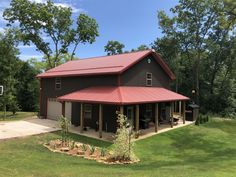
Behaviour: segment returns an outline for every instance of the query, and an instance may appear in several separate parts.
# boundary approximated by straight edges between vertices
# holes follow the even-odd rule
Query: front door
[[[128,121],[129,122],[131,126],[133,126],[134,114],[134,107],[132,106],[128,106],[127,109],[127,115],[126,113]]]

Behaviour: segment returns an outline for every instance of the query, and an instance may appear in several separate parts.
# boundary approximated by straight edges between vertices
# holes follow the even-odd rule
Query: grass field
[[[117,165],[106,165],[80,158],[68,156],[63,154],[55,153],[50,152],[42,146],[42,143],[54,138],[58,138],[60,133],[52,133],[24,138],[11,140],[0,142],[0,176],[21,176],[54,177],[58,176],[67,177],[73,176],[94,177],[99,176],[103,177],[128,176],[142,177],[149,176],[157,176],[192,177],[196,176],[213,177],[225,177],[235,176],[236,172],[236,120],[223,120],[217,119],[198,127],[193,125],[177,129],[164,133],[136,142],[135,150],[137,155],[141,160],[141,163],[123,166]],[[77,135],[71,135],[72,139],[78,140],[99,146],[108,147],[111,144]]]
[[[31,117],[37,115],[37,113],[33,112],[18,112],[14,115],[13,116],[12,112],[6,112],[6,117],[5,121],[20,120]],[[0,111],[0,121],[3,121],[4,119],[4,112]]]

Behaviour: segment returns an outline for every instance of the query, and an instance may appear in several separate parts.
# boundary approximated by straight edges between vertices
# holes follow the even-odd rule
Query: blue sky
[[[106,55],[104,51],[104,47],[107,43],[108,40],[117,40],[125,45],[125,50],[130,50],[137,47],[142,44],[148,45],[154,41],[157,37],[161,37],[161,32],[158,26],[157,15],[157,10],[164,10],[168,14],[170,14],[169,9],[174,6],[179,2],[176,0],[108,0],[53,0],[57,5],[66,6],[72,7],[73,11],[73,16],[74,20],[80,13],[85,13],[91,17],[95,18],[99,26],[99,30],[100,36],[97,38],[95,43],[91,44],[79,45],[76,52],[76,56],[80,58],[84,58],[88,57]],[[20,45],[19,47],[21,52],[20,59],[26,60],[32,57],[38,58],[40,60],[42,58],[42,54],[36,51],[36,49],[33,45],[27,46]],[[0,31],[2,31],[5,26],[6,22],[2,17],[2,13],[4,9],[9,6],[11,0],[1,0],[0,5]],[[45,0],[30,0],[32,1],[41,2],[45,2]],[[48,40],[47,38],[44,39]]]

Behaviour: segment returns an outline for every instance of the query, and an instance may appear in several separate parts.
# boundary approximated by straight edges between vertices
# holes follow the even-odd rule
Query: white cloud
[[[70,7],[72,9],[72,13],[75,13],[86,12],[84,9],[78,8],[72,5],[73,4],[63,3],[55,3],[56,6],[64,7],[65,9],[65,7],[68,8]]]
[[[47,36],[43,36],[42,39],[45,40],[50,40],[51,38]]]
[[[33,45],[19,45],[18,48],[22,48],[20,49],[27,48],[35,48],[37,46]]]
[[[23,60],[27,60],[31,58],[42,59],[43,57],[43,55],[28,55],[22,54],[18,56],[19,58]]]
[[[54,4],[57,6],[64,7],[68,8],[69,6],[72,10],[72,13],[75,13],[86,12],[84,9],[75,7],[75,6],[71,4],[73,3],[67,3],[67,2],[66,0],[58,1],[54,0]],[[48,1],[46,0],[30,0],[32,2],[41,3],[45,3]]]
[[[28,0],[31,2],[42,3],[46,3],[46,0]]]

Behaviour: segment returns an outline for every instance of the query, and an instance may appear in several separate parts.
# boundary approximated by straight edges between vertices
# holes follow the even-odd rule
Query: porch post
[[[83,103],[81,103],[80,110],[80,125],[81,129],[80,132],[83,133],[84,124],[84,120],[83,109]]]
[[[102,113],[103,109],[102,108],[102,104],[99,104],[99,138],[102,138],[102,127],[103,123],[102,121],[103,117],[102,119],[103,115]]]
[[[137,132],[139,129],[139,105],[136,105],[135,112],[136,110],[135,117],[135,131]]]
[[[171,124],[171,128],[173,128],[173,116],[174,106],[174,102],[171,102],[170,110]]]
[[[185,111],[186,107],[185,109],[186,104],[184,100],[183,102],[183,124],[185,124],[185,115],[186,117]]]
[[[157,102],[155,105],[155,132],[159,131],[158,130],[158,126],[159,122],[158,124],[159,114],[159,106]]]
[[[61,102],[62,106],[62,116],[65,117],[65,101]]]
[[[182,109],[182,104],[181,106],[182,101],[179,101],[179,114],[181,117]]]
[[[122,104],[120,107],[120,114],[124,114],[124,108]]]

